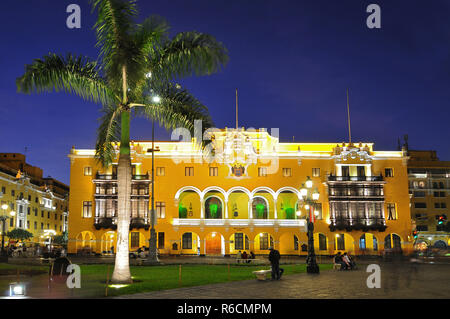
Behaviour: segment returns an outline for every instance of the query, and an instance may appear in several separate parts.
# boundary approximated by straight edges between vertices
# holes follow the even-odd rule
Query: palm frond
[[[21,77],[17,78],[16,83],[18,91],[27,94],[34,92],[40,93],[45,92],[59,91],[63,90],[70,93],[74,93],[82,98],[86,100],[104,104],[111,103],[114,99],[114,95],[100,75],[96,62],[89,61],[86,57],[81,56],[75,57],[69,53],[65,58],[50,52],[49,54],[40,59],[35,59],[32,64],[25,66],[25,72]]]
[[[107,167],[113,162],[116,157],[116,154],[112,143],[115,142],[120,141],[120,120],[118,120],[121,111],[120,108],[108,105],[103,107],[102,111],[103,115],[100,119],[100,125],[97,131],[96,152],[95,156],[99,163],[101,163],[103,167]]]
[[[220,71],[222,67],[228,62],[228,57],[227,50],[222,43],[218,42],[213,36],[193,31],[194,32],[183,32],[178,34],[170,41],[165,43],[160,52],[152,58],[151,62],[152,76],[162,81],[177,78],[181,78],[192,75],[208,75]]]
[[[134,72],[141,67],[134,66],[137,61],[139,65],[143,62],[135,57],[136,47],[131,35],[134,26],[133,19],[138,13],[135,0],[130,1],[116,0],[91,0],[93,11],[97,9],[98,15],[97,21],[94,27],[97,34],[97,45],[100,49],[100,59],[103,63],[104,68],[109,82],[114,88],[121,89],[122,71],[122,66],[127,64],[127,77],[132,83],[135,79]]]

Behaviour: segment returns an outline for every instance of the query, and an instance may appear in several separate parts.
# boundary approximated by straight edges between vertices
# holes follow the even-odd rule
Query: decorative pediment
[[[351,163],[355,164],[362,163],[371,163],[373,158],[369,153],[370,149],[366,146],[364,146],[360,143],[359,147],[352,144],[344,147],[345,143],[341,148],[338,144],[333,150],[333,154],[332,158],[334,158],[336,163]]]

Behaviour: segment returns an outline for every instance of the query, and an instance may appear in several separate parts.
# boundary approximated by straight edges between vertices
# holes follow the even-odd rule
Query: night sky
[[[166,17],[172,27],[172,33],[194,30],[212,34],[229,49],[230,62],[223,71],[215,75],[186,79],[180,82],[208,107],[217,127],[235,127],[235,88],[239,88],[239,126],[259,128],[279,128],[282,141],[314,142],[348,142],[346,103],[346,89],[349,88],[353,142],[375,142],[375,150],[396,150],[398,137],[408,134],[411,149],[437,149],[439,159],[450,160],[449,134],[450,68],[450,2],[446,0],[420,1],[342,0],[338,1],[226,0],[139,0],[138,4],[140,11],[139,22],[153,13]],[[4,1],[0,15],[0,73],[0,152],[26,152],[27,162],[43,169],[44,173],[69,184],[70,162],[67,156],[73,144],[77,148],[94,148],[100,107],[65,93],[23,95],[16,92],[15,79],[23,74],[25,64],[50,52],[84,54],[96,60],[97,54],[95,33],[92,29],[95,19],[87,0],[30,0],[26,1]],[[66,7],[72,3],[80,4],[82,12],[81,29],[67,29],[66,24]],[[369,29],[366,25],[366,8],[372,2],[381,6],[381,29]],[[131,136],[134,140],[151,139],[151,125],[143,120],[133,120]],[[156,138],[167,140],[170,135],[159,129]]]

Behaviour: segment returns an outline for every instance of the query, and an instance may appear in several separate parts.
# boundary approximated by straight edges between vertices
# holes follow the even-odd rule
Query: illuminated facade
[[[42,178],[42,169],[30,165],[25,162],[25,155],[17,153],[0,153],[0,199],[1,203],[0,210],[0,214],[10,216],[6,223],[6,231],[16,228],[26,229],[33,234],[32,242],[42,242],[46,239],[41,237],[46,231],[51,230],[56,234],[60,234],[67,229],[68,223],[68,199],[69,187],[66,185],[52,178]],[[5,205],[6,209],[1,208]]]
[[[411,200],[411,215],[417,231],[416,248],[421,249],[433,248],[446,249],[450,244],[448,221],[450,214],[450,206],[448,189],[450,189],[450,161],[440,161],[437,157],[435,151],[420,151],[408,150],[409,159],[408,164],[409,185]]]
[[[233,255],[239,250],[266,255],[271,244],[284,255],[307,255],[306,212],[300,190],[309,176],[320,195],[315,208],[315,239],[316,253],[320,255],[333,254],[337,251],[346,251],[355,254],[381,254],[384,249],[401,248],[403,252],[412,249],[411,223],[408,190],[408,177],[404,152],[390,152],[374,151],[371,143],[346,144],[326,143],[284,143],[264,130],[252,131],[241,129],[212,130],[207,137],[211,142],[209,152],[201,152],[194,139],[190,142],[154,142],[159,151],[155,153],[155,206],[157,221],[158,248],[161,254]],[[98,165],[94,157],[95,150],[73,149],[69,155],[71,163],[71,179],[69,233],[69,253],[76,253],[86,248],[101,254],[115,247],[117,206],[117,178],[115,165],[105,169]],[[148,245],[150,216],[151,187],[151,141],[131,142],[133,170],[131,202],[130,250]]]

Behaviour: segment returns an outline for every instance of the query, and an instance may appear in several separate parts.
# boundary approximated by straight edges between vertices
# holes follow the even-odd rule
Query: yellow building
[[[423,250],[429,248],[447,249],[450,244],[450,238],[447,224],[450,213],[450,202],[448,199],[448,191],[450,188],[450,161],[440,161],[437,156],[435,151],[424,151],[408,150],[409,159],[408,164],[409,184],[411,200],[411,215],[417,231],[416,248]]]
[[[234,255],[238,250],[266,255],[271,244],[284,255],[307,255],[306,217],[307,213],[300,191],[309,176],[320,195],[315,207],[315,245],[317,254],[328,255],[342,250],[356,254],[380,254],[386,249],[401,248],[404,252],[412,250],[411,223],[408,190],[407,157],[400,151],[374,151],[372,143],[343,144],[327,143],[283,143],[263,129],[259,130],[230,129],[212,130],[206,138],[212,141],[209,152],[200,152],[196,142],[154,142],[159,151],[155,153],[155,191],[156,229],[160,254]],[[84,249],[100,253],[115,247],[117,206],[117,164],[105,169],[98,165],[94,157],[95,150],[73,149],[69,155],[71,163],[69,237],[69,253],[76,253]],[[131,142],[133,170],[131,202],[130,250],[149,245],[149,210],[151,178],[151,141]]]
[[[30,165],[25,162],[25,155],[17,153],[0,153],[0,197],[1,203],[0,210],[0,214],[10,217],[5,224],[6,231],[16,228],[26,229],[33,234],[32,241],[43,243],[46,239],[42,237],[49,230],[54,231],[54,234],[60,234],[67,229],[68,221],[68,199],[69,187],[66,185],[50,177],[43,178],[41,169]]]

